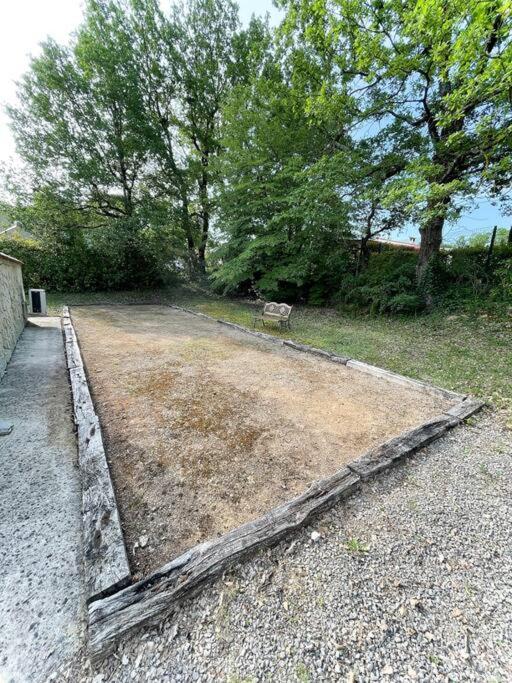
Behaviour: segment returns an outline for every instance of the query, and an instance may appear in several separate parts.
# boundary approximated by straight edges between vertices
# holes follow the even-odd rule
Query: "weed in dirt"
[[[296,667],[295,671],[297,679],[300,683],[309,683],[311,680],[311,676],[309,671],[307,667],[304,663],[299,663]]]
[[[419,504],[417,500],[413,499],[409,499],[407,502],[407,505],[409,509],[413,512],[417,511],[419,508]]]
[[[481,463],[479,466],[479,470],[488,480],[492,481],[497,479],[501,476],[497,473],[492,473],[489,469],[487,465],[485,463]]]
[[[227,683],[256,683],[257,679],[255,677],[251,676],[241,676],[237,674],[230,674],[227,679]]]
[[[470,597],[472,597],[476,594],[476,590],[475,589],[471,584],[467,583],[464,586],[464,590],[466,594]]]
[[[222,630],[226,628],[229,614],[229,608],[231,604],[236,598],[240,591],[239,585],[234,581],[227,581],[220,595],[216,617],[219,626]]]

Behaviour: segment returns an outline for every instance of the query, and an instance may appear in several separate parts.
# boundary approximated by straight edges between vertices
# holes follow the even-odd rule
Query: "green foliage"
[[[388,157],[396,153],[397,159],[391,171],[392,179],[383,190],[380,200],[384,205],[398,200],[409,218],[422,227],[422,248],[419,259],[419,276],[433,255],[439,253],[444,222],[459,215],[461,210],[484,192],[496,197],[503,197],[512,173],[510,101],[509,92],[512,85],[512,18],[507,1],[464,0],[403,2],[399,0],[340,0],[330,3],[313,0],[280,0],[287,13],[282,32],[287,49],[300,55],[294,62],[295,81],[302,89],[306,110],[314,120],[329,122],[338,113],[341,128],[355,131],[354,138],[385,145]],[[318,78],[314,86],[306,77],[310,68],[315,68]],[[408,140],[408,154],[402,155],[404,140]]]
[[[512,85],[510,18],[500,3],[483,7],[479,1],[453,2],[442,13],[438,2],[405,3],[389,0],[376,4],[355,0],[341,0],[336,4],[283,0],[287,14],[278,51],[264,50],[258,71],[226,101],[222,141],[226,149],[221,172],[224,179],[218,198],[224,240],[218,252],[213,279],[218,290],[226,292],[257,292],[266,298],[285,297],[322,304],[328,301],[343,279],[353,277],[353,240],[362,239],[354,293],[339,295],[379,312],[415,312],[442,299],[442,283],[457,280],[456,263],[445,277],[446,265],[439,255],[444,221],[455,218],[482,190],[499,197],[511,170],[509,104],[502,91],[502,79]],[[407,220],[422,225],[422,246],[418,265],[378,282],[364,272],[368,256],[368,241],[378,234],[404,225]],[[325,248],[328,258],[318,256]]]
[[[337,297],[340,303],[367,309],[372,313],[409,313],[418,311],[423,307],[422,298],[417,290],[415,269],[416,265],[416,254],[397,250],[390,250],[371,255],[367,269],[357,276],[348,276],[342,283]]]
[[[4,238],[0,237],[0,251],[20,260],[23,262],[23,278],[25,287],[46,287],[49,282],[47,274],[52,265],[52,254],[45,254],[39,242],[35,240],[16,237]]]
[[[327,300],[345,268],[348,260],[347,243],[351,236],[346,217],[346,205],[339,193],[341,163],[339,159],[322,159],[321,152],[327,142],[326,132],[320,127],[309,124],[301,103],[284,69],[273,54],[267,51],[259,71],[250,83],[236,88],[225,108],[222,143],[225,149],[220,170],[225,180],[218,195],[219,219],[226,238],[216,251],[217,267],[213,273],[213,282],[218,291],[255,293],[268,299],[310,300],[320,304]]]
[[[507,304],[509,307],[512,306],[512,257],[507,260],[502,262],[496,269],[495,274],[495,280],[490,292],[490,298],[494,301]]]
[[[149,231],[134,234],[129,230],[123,231],[122,237],[118,226],[115,231],[111,229],[91,236],[79,232],[59,231],[58,235],[47,236],[41,240],[18,238],[0,239],[0,250],[23,261],[23,275],[25,287],[40,287],[54,291],[72,292],[117,289],[132,287],[149,287],[158,284],[167,284],[175,280],[177,275],[169,266],[160,244],[161,238]]]
[[[8,176],[7,190],[14,199],[14,216],[33,235],[60,226],[64,231],[52,231],[56,240],[68,230],[102,230],[122,271],[102,281],[125,282],[128,273],[135,275],[132,286],[155,276],[153,264],[159,260],[158,251],[170,258],[156,278],[164,277],[170,265],[179,261],[192,270],[205,268],[205,255],[210,229],[213,176],[209,166],[221,150],[218,138],[221,107],[228,92],[247,70],[244,63],[254,59],[246,33],[239,30],[237,8],[230,0],[192,0],[185,5],[173,5],[166,15],[155,0],[86,0],[84,21],[67,46],[48,39],[20,82],[18,106],[8,108],[19,154],[27,165],[21,174]],[[161,240],[160,248],[147,250],[153,234]],[[101,237],[84,237],[85,244],[101,242]],[[93,269],[90,281],[98,281],[97,272]]]
[[[355,538],[349,538],[345,544],[345,548],[349,551],[355,553],[365,553],[369,552],[369,547],[363,542],[359,539]]]
[[[402,292],[394,295],[389,301],[388,307],[390,312],[404,314],[414,313],[420,310],[424,307],[424,299],[418,294]]]
[[[438,304],[455,308],[469,306],[476,308],[483,308],[490,303],[505,304],[512,304],[511,290],[507,286],[507,275],[510,271],[510,265],[512,261],[512,245],[502,241],[494,249],[489,259],[488,247],[484,248],[477,246],[454,249],[441,254],[439,264],[435,294]]]
[[[474,234],[468,237],[464,236],[459,237],[453,246],[456,248],[460,248],[469,247],[483,249],[489,246],[491,239],[492,231],[484,232]],[[509,230],[505,228],[500,228],[496,230],[495,245],[498,246],[505,246],[508,242]]]
[[[455,310],[466,307],[485,308],[487,301],[512,305],[510,278],[512,259],[512,245],[502,244],[493,251],[493,257],[488,261],[488,250],[477,247],[468,247],[444,251],[430,263],[419,286],[416,279],[416,257],[414,253],[396,249],[371,254],[367,269],[358,275],[348,275],[343,279],[335,300],[342,306],[365,308],[372,313],[391,313],[410,314],[422,311],[425,306],[425,291],[431,296],[435,305]]]
[[[492,259],[487,259],[488,236],[478,236],[441,253],[443,226],[483,193],[502,200],[512,177],[510,94],[512,87],[511,15],[504,2],[461,1],[341,0],[333,4],[311,0],[279,0],[286,11],[285,24],[273,33],[265,20],[253,18],[246,30],[240,28],[237,8],[232,0],[192,0],[163,8],[158,0],[86,0],[84,19],[67,46],[48,39],[19,84],[19,104],[9,110],[18,150],[27,167],[7,178],[10,219],[34,236],[38,243],[16,246],[26,254],[28,281],[59,289],[142,287],[166,281],[177,269],[206,279],[206,268],[217,291],[325,305],[333,301],[382,313],[418,313],[426,303],[458,307],[487,298],[497,305],[506,305],[511,293],[506,230],[499,231]],[[371,239],[412,222],[421,227],[422,247],[418,265],[414,254],[370,254]]]

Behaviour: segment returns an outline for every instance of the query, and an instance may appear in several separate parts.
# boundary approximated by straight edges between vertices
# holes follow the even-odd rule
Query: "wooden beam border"
[[[90,600],[88,609],[89,631],[89,652],[94,663],[98,663],[113,650],[120,638],[142,626],[155,624],[164,617],[172,614],[178,605],[198,592],[201,588],[238,561],[249,556],[257,550],[277,543],[286,535],[309,523],[312,519],[359,489],[362,483],[434,441],[483,407],[484,402],[431,385],[319,349],[276,337],[175,305],[156,303],[216,322],[280,345],[285,345],[301,353],[309,353],[349,367],[441,397],[454,399],[458,402],[438,416],[368,451],[363,455],[342,467],[334,475],[314,483],[302,494],[271,510],[261,518],[243,525],[218,538],[197,545],[141,580],[114,592],[109,591]],[[62,328],[67,329],[66,344],[71,347],[67,356],[70,373],[76,372],[86,380],[78,344],[69,314],[66,308]],[[74,413],[80,415],[82,401],[78,400]]]
[[[234,564],[257,550],[277,543],[286,535],[309,523],[313,518],[357,490],[363,482],[442,436],[449,429],[461,423],[464,418],[445,413],[383,444],[344,466],[332,476],[315,483],[301,495],[270,511],[262,518],[241,526],[217,539],[199,544],[142,580],[108,597],[92,602],[89,606],[89,652],[94,663],[99,662],[112,651],[121,637],[141,626],[154,624],[163,617],[172,614],[183,601],[191,597],[203,586]],[[463,408],[466,416],[479,410],[484,404],[473,400]]]
[[[347,467],[343,467],[334,475],[315,483],[301,495],[273,509],[261,518],[243,525],[220,537],[197,545],[144,579],[107,598],[93,602],[89,607],[89,651],[94,662],[99,661],[111,651],[120,637],[133,629],[142,625],[152,624],[174,611],[177,606],[193,595],[202,587],[235,563],[259,549],[273,545],[291,532],[310,522],[312,518],[354,492],[360,486],[360,478]]]
[[[82,494],[82,533],[84,545],[84,571],[86,600],[88,603],[111,594],[131,583],[131,577],[116,500],[102,438],[100,423],[95,411],[77,338],[68,307],[64,307],[61,322],[74,410],[74,417],[77,429],[78,460],[81,478]]]

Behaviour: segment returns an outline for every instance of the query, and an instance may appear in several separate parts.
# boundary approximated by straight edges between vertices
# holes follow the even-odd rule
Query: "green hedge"
[[[0,240],[0,250],[23,261],[24,286],[64,292],[153,288],[176,280],[173,258],[162,235],[150,231],[134,234],[127,232],[106,230],[91,239],[81,231],[62,232],[55,238],[40,241],[16,237]],[[350,273],[351,262],[339,258],[333,271],[338,277],[317,279],[313,277],[302,286],[302,294],[295,283],[289,283],[293,291],[288,292],[284,282],[277,298],[307,298],[310,303],[321,304],[330,301],[343,307],[368,310],[373,313],[416,313],[424,308],[425,290],[418,288],[416,281],[417,253],[398,250],[385,250],[380,253],[372,253],[366,270],[356,276]],[[486,248],[465,247],[443,252],[433,265],[425,284],[437,305],[449,308],[472,305],[512,306],[512,245],[504,244],[496,247],[488,264]]]
[[[45,287],[47,283],[46,271],[48,266],[46,255],[38,242],[34,240],[13,237],[9,238],[0,239],[0,251],[10,256],[17,258],[23,262],[23,276],[25,287]]]
[[[414,313],[423,309],[427,288],[437,306],[456,308],[473,303],[479,307],[488,303],[512,305],[512,245],[503,244],[495,248],[489,263],[487,259],[487,249],[468,247],[443,251],[433,264],[422,287],[418,287],[416,279],[417,253],[402,250],[391,250],[371,254],[367,269],[357,276],[349,274],[343,278],[339,289],[334,298],[339,305],[355,308],[363,308],[375,313]]]
[[[335,297],[336,302],[354,308],[364,308],[373,313],[393,312],[398,313],[410,313],[422,308],[422,298],[417,289],[415,272],[417,259],[417,255],[412,252],[393,250],[386,250],[381,253],[372,253],[366,269],[358,275],[347,274],[342,281],[341,286]]]
[[[69,232],[59,235],[59,239],[37,240],[16,237],[0,240],[0,250],[22,261],[25,287],[39,287],[54,291],[64,291],[68,292],[143,288],[154,287],[168,283],[175,278],[175,272],[168,264],[173,262],[163,247],[159,249],[151,235],[133,235],[110,231],[106,231],[92,240],[79,231]]]

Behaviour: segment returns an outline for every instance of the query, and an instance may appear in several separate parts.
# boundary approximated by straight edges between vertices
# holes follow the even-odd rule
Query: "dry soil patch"
[[[260,515],[303,491],[312,481],[327,476],[372,447],[444,411],[451,403],[339,365],[255,338],[220,324],[162,306],[96,306],[73,308],[72,314],[105,440],[133,572],[138,577],[154,570],[192,545],[225,532]],[[149,537],[144,548],[136,547],[141,537]]]

